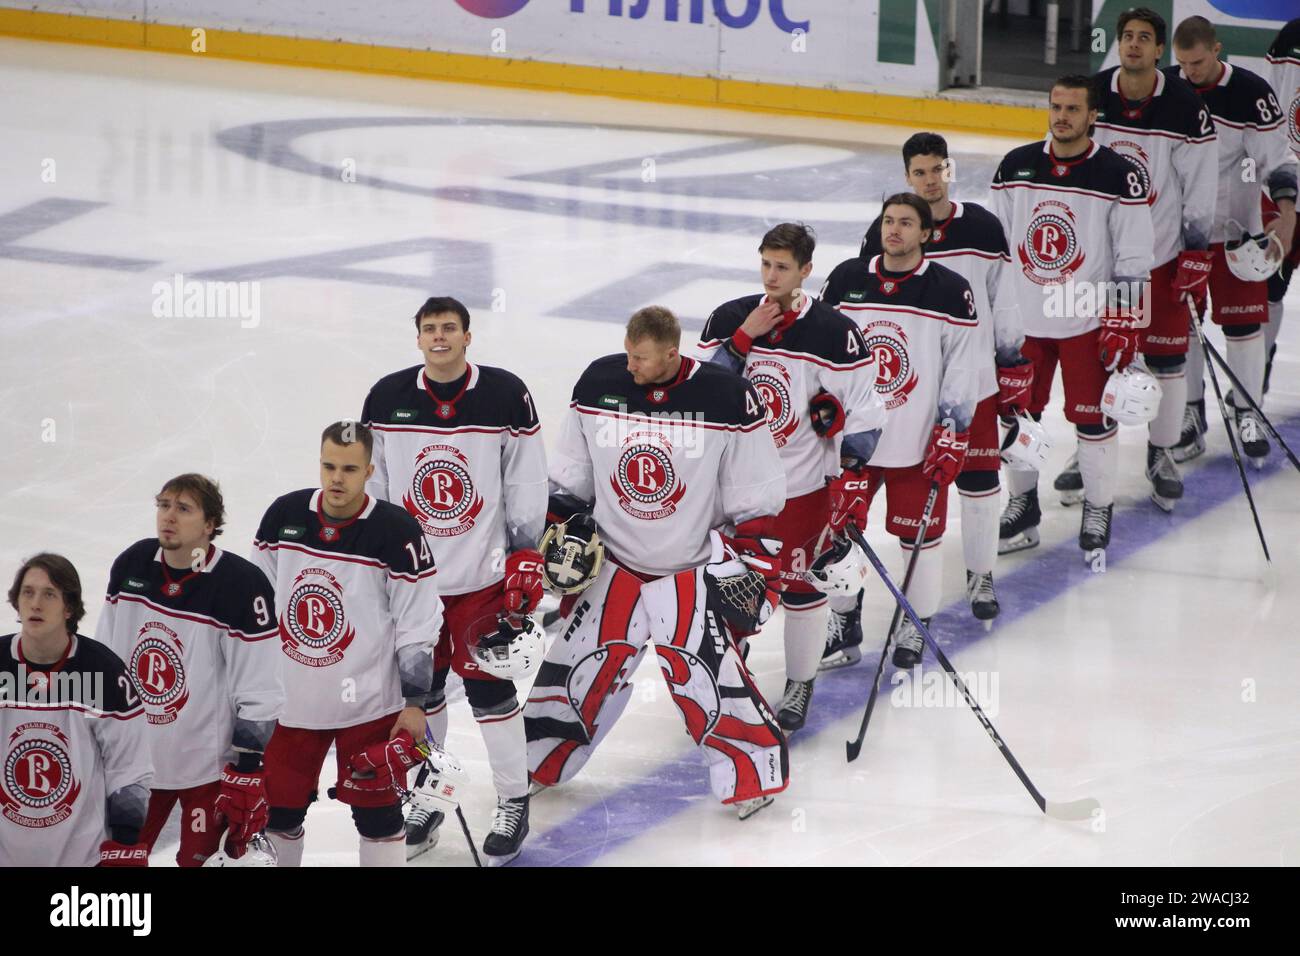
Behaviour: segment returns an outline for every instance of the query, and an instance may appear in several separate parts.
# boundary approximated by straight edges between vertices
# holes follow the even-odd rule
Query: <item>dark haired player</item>
[[[41,553],[25,561],[15,575],[7,600],[19,615],[20,631],[0,639],[0,867],[62,866],[147,866],[149,849],[140,839],[152,777],[144,712],[123,662],[104,644],[76,632],[85,610],[79,576],[70,561],[58,554]]]
[[[490,862],[503,863],[517,855],[528,828],[528,768],[522,711],[515,684],[479,669],[470,651],[479,638],[499,625],[497,619],[530,614],[540,601],[542,582],[538,542],[544,529],[547,503],[545,452],[532,396],[521,379],[503,369],[469,363],[465,355],[472,339],[468,309],[453,297],[433,297],[416,314],[417,341],[424,363],[386,376],[369,390],[361,420],[375,434],[374,473],[366,485],[371,495],[403,506],[422,526],[439,570],[439,592],[444,604],[442,631],[436,650],[432,694],[426,710],[435,741],[445,746],[448,719],[444,689],[452,667],[463,680],[467,698],[486,746],[499,802],[483,849]],[[408,855],[413,856],[433,845],[441,815],[439,811],[416,807],[407,821]]]
[[[361,866],[397,866],[405,864],[404,829],[398,788],[405,785],[407,772],[417,761],[413,748],[426,737],[424,706],[432,684],[432,650],[443,620],[432,554],[419,524],[404,509],[366,494],[364,485],[373,473],[371,432],[365,426],[344,420],[325,428],[320,445],[320,488],[290,492],[274,501],[264,515],[254,541],[253,559],[274,585],[282,654],[279,670],[285,697],[281,716],[265,754],[267,796],[270,807],[268,831],[281,866],[299,866],[303,857],[304,821],[325,759],[332,745],[336,751],[338,799],[349,806],[360,838],[359,857]]]
[[[151,849],[177,802],[181,804],[181,825],[177,863],[183,867],[198,867],[217,850],[224,830],[232,857],[241,855],[251,837],[266,827],[268,809],[262,760],[283,700],[276,673],[280,658],[274,591],[262,571],[247,560],[213,544],[225,521],[224,501],[215,481],[192,472],[168,480],[155,498],[157,536],[134,543],[115,559],[95,636],[124,659],[144,706],[154,769],[153,788],[141,841]]]
[[[786,684],[777,720],[788,734],[804,726],[826,637],[828,600],[804,576],[824,547],[830,506],[827,477],[837,475],[840,451],[863,459],[871,456],[885,415],[874,388],[876,373],[873,357],[853,324],[824,303],[804,293],[801,286],[811,272],[815,238],[804,225],[785,222],[766,232],[758,248],[764,292],[726,302],[713,311],[701,335],[700,353],[710,361],[744,375],[759,392],[769,412],[769,426],[786,473],[786,501],[771,528],[741,530],[737,533],[780,539],[785,584],[780,598],[785,609]]]

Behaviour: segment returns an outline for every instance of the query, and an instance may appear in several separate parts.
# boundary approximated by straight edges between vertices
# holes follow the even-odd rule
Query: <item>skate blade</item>
[[[1094,567],[1094,563],[1099,556],[1102,560],[1101,568],[1105,568],[1105,561],[1106,547],[1090,549],[1083,549],[1081,553],[1084,564],[1091,569]]]
[[[1170,453],[1173,460],[1179,464],[1191,461],[1205,453],[1206,449],[1204,442],[1200,442],[1189,446],[1175,446]]]
[[[1040,536],[1037,528],[1031,528],[1010,538],[999,540],[998,554],[1008,554],[1034,547],[1039,544]]]
[[[1149,499],[1161,510],[1166,513],[1172,513],[1174,509],[1175,499],[1166,498],[1152,492]]]
[[[769,795],[763,798],[757,798],[759,802],[748,802],[744,808],[738,810],[738,816],[741,821],[745,820],[751,817],[759,811],[768,806],[774,802],[774,796]]]
[[[506,866],[519,857],[521,850],[517,850],[513,853],[496,856],[483,853],[488,867],[493,868]]]
[[[529,785],[529,797],[535,796],[547,790],[551,789],[551,786],[539,783],[539,782],[530,780]]]
[[[1072,506],[1083,502],[1085,494],[1083,489],[1077,490],[1064,490],[1060,492],[1060,503],[1064,506]]]
[[[991,632],[993,625],[993,618],[983,619],[981,622],[986,633]]]
[[[819,673],[854,665],[861,660],[861,650],[855,646],[836,652],[832,655],[822,659],[819,665]]]
[[[1253,457],[1247,456],[1247,460],[1256,471],[1261,471],[1264,467],[1267,460],[1267,456],[1261,457]]]
[[[417,846],[407,845],[406,850],[406,858],[408,862],[417,858],[435,847],[439,840],[440,828],[435,828],[427,839],[421,844]]]

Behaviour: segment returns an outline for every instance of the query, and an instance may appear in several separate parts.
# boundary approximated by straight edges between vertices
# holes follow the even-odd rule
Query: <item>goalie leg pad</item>
[[[611,563],[604,565],[594,583],[577,600],[561,623],[563,631],[550,645],[524,708],[524,724],[528,747],[528,764],[532,780],[550,786],[570,780],[580,769],[625,708],[630,694],[629,680],[650,632],[640,599],[641,579]]]
[[[690,734],[709,768],[712,791],[725,804],[783,791],[788,782],[788,749],[769,706],[758,691],[720,615],[709,604],[704,567],[683,571],[642,586],[642,595],[662,673]]]

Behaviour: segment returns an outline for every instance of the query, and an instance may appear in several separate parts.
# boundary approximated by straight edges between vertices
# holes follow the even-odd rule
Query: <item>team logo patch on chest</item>
[[[1047,200],[1034,207],[1024,237],[1017,249],[1024,274],[1036,284],[1045,285],[1064,283],[1081,267],[1086,257],[1079,243],[1074,213],[1067,205],[1054,200]]]
[[[310,667],[326,667],[342,661],[346,649],[355,638],[355,630],[347,621],[342,599],[343,585],[331,574],[322,568],[306,568],[293,580],[290,596],[279,621],[283,652],[294,661]]]
[[[868,348],[875,360],[877,371],[875,387],[885,404],[886,410],[892,410],[904,404],[919,382],[917,373],[909,357],[907,336],[901,326],[889,320],[881,320],[870,323],[862,332]]]
[[[145,704],[147,722],[151,724],[168,724],[175,721],[188,699],[189,695],[183,658],[184,646],[176,633],[160,621],[148,621],[141,627],[129,663],[129,668],[141,697]]]
[[[1288,124],[1288,131],[1293,150],[1300,150],[1300,88],[1294,94],[1288,110],[1287,118]]]
[[[745,370],[746,375],[759,393],[768,410],[768,425],[778,449],[783,447],[798,428],[800,417],[796,412],[792,399],[793,387],[792,377],[785,365],[777,361],[766,359],[760,359],[750,363]]]
[[[1139,143],[1129,140],[1117,140],[1107,145],[1130,162],[1137,174],[1143,189],[1146,193],[1148,198],[1148,205],[1154,206],[1158,193],[1153,187],[1153,182],[1150,171],[1153,164],[1153,158]]]
[[[403,496],[403,504],[407,511],[417,519],[425,533],[437,537],[458,536],[471,530],[484,506],[484,500],[475,488],[469,462],[461,450],[451,445],[438,443],[427,446],[417,456],[410,490]]]
[[[673,446],[667,437],[658,432],[644,430],[631,432],[624,440],[622,450],[610,483],[621,507],[628,515],[645,520],[655,520],[673,515],[687,488],[673,461]]]
[[[19,725],[7,738],[8,753],[3,766],[3,777],[0,781],[0,811],[6,819],[21,826],[38,829],[54,826],[68,818],[81,791],[81,785],[74,776],[71,755],[71,744],[64,732],[56,724],[34,721]]]

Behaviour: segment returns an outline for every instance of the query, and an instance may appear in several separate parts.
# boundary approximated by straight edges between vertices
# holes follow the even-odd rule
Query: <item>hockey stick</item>
[[[1204,368],[1209,374],[1224,423],[1233,457],[1245,492],[1266,561],[1271,569],[1271,557],[1241,457],[1233,427],[1229,420],[1226,406],[1213,362],[1207,362]],[[1204,352],[1209,353],[1209,345],[1204,334],[1201,317],[1197,312],[1194,303],[1190,297],[1185,300],[1191,317],[1192,327]]]
[[[857,736],[854,740],[846,742],[847,762],[852,762],[859,756],[878,694],[881,679],[891,648],[894,634],[900,619],[901,607],[896,607],[876,671]],[[903,586],[904,592],[909,587],[940,488],[938,482],[932,482],[927,500],[923,510],[921,522],[905,572]]]
[[[1088,820],[1101,806],[1097,799],[1087,798],[1063,803],[1047,800],[1032,783],[954,668],[901,591],[895,586],[880,560],[857,527],[850,524],[847,529],[849,536],[862,549],[903,612],[907,615],[978,719],[989,737],[995,744],[1042,812],[1051,817],[1061,820]]]
[[[1229,379],[1234,388],[1234,394],[1242,396],[1269,431],[1275,438],[1293,465],[1300,471],[1300,461],[1277,429],[1265,415],[1260,407],[1251,397],[1238,378],[1214,346],[1202,337],[1201,341],[1203,349],[1219,366]]]

